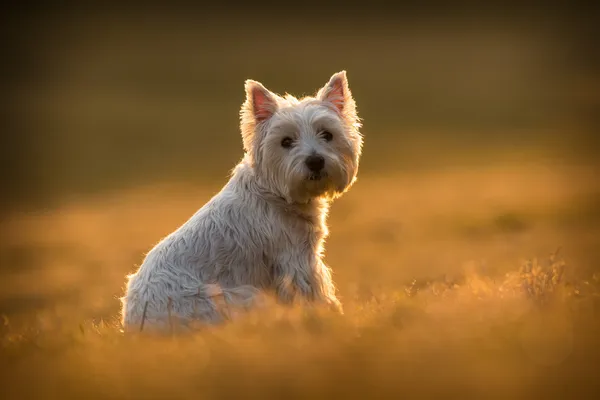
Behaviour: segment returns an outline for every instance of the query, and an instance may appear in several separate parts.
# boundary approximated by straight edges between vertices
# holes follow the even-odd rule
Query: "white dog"
[[[356,179],[363,139],[359,130],[361,126],[347,81],[346,72],[342,71],[333,75],[325,86],[313,97],[297,99],[289,95],[282,97],[269,91],[259,82],[249,80],[245,82],[246,100],[241,109],[241,131],[245,153],[224,188],[179,228],[159,242],[148,254],[137,272],[129,276],[126,293],[122,300],[122,321],[126,331],[139,330],[144,327],[161,328],[172,326],[173,318],[179,323],[195,321],[214,323],[223,319],[214,297],[219,296],[230,306],[250,306],[260,293],[273,293],[276,300],[289,305],[297,295],[309,301],[328,305],[342,312],[329,267],[322,262],[323,243],[328,233],[326,218],[331,200],[348,190]]]

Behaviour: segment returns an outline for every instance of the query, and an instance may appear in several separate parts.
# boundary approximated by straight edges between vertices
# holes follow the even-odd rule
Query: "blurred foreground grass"
[[[333,267],[346,313],[343,317],[301,308],[286,310],[274,306],[255,312],[227,326],[208,329],[192,335],[160,338],[122,336],[117,319],[125,273],[132,271],[152,244],[182,222],[214,192],[219,186],[193,187],[184,183],[157,184],[69,202],[46,212],[13,214],[2,227],[1,258],[5,266],[0,283],[0,306],[5,318],[1,330],[4,398],[298,398],[408,396],[503,398],[579,397],[595,387],[600,356],[599,192],[590,176],[594,170],[565,166],[492,164],[478,168],[460,168],[384,176],[367,174],[333,207],[330,222],[332,234],[327,247],[327,260]]]

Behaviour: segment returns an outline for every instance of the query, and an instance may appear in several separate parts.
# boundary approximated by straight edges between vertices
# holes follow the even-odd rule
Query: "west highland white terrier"
[[[261,293],[271,293],[282,304],[291,304],[297,296],[313,304],[325,304],[342,313],[342,306],[337,297],[330,268],[322,261],[324,241],[328,234],[326,219],[331,201],[349,189],[356,179],[363,142],[354,99],[349,88],[345,70],[333,75],[325,86],[314,96],[298,99],[288,94],[281,96],[267,90],[261,83],[251,80],[245,81],[246,99],[240,111],[240,125],[245,153],[242,160],[233,170],[229,182],[184,224],[163,239],[148,253],[138,271],[128,276],[126,292],[122,300],[122,322],[126,331],[171,327],[174,321],[188,325],[193,321],[215,323],[225,320],[216,297],[231,307],[250,307]]]

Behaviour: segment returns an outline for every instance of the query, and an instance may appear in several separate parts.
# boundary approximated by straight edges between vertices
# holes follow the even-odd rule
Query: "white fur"
[[[306,300],[329,305],[342,312],[329,267],[322,262],[323,244],[328,233],[326,218],[331,200],[345,192],[355,182],[362,145],[359,118],[347,83],[346,72],[342,71],[333,75],[327,84],[313,97],[297,99],[289,95],[282,97],[271,92],[258,82],[248,80],[245,85],[247,97],[241,111],[241,130],[245,151],[244,157],[234,169],[230,179],[223,189],[181,226],[158,243],[148,254],[137,272],[128,276],[126,293],[122,299],[122,321],[126,330],[139,330],[142,326],[150,328],[164,328],[176,321],[180,323],[195,321],[214,323],[223,320],[215,297],[221,297],[231,306],[250,306],[260,293],[273,293],[280,302],[290,304],[298,294]],[[307,156],[319,154],[326,160],[324,168],[315,180],[305,163]],[[290,137],[291,147],[283,148],[282,139]],[[325,130],[333,135],[328,142]]]

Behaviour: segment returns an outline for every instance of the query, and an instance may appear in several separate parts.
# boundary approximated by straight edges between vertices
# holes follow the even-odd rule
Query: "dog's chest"
[[[267,240],[271,245],[269,250],[273,253],[284,252],[288,252],[292,249],[305,249],[305,251],[312,251],[318,246],[324,235],[324,231],[318,218],[298,214],[284,209],[279,211],[274,219],[275,223],[272,226],[272,235]]]

